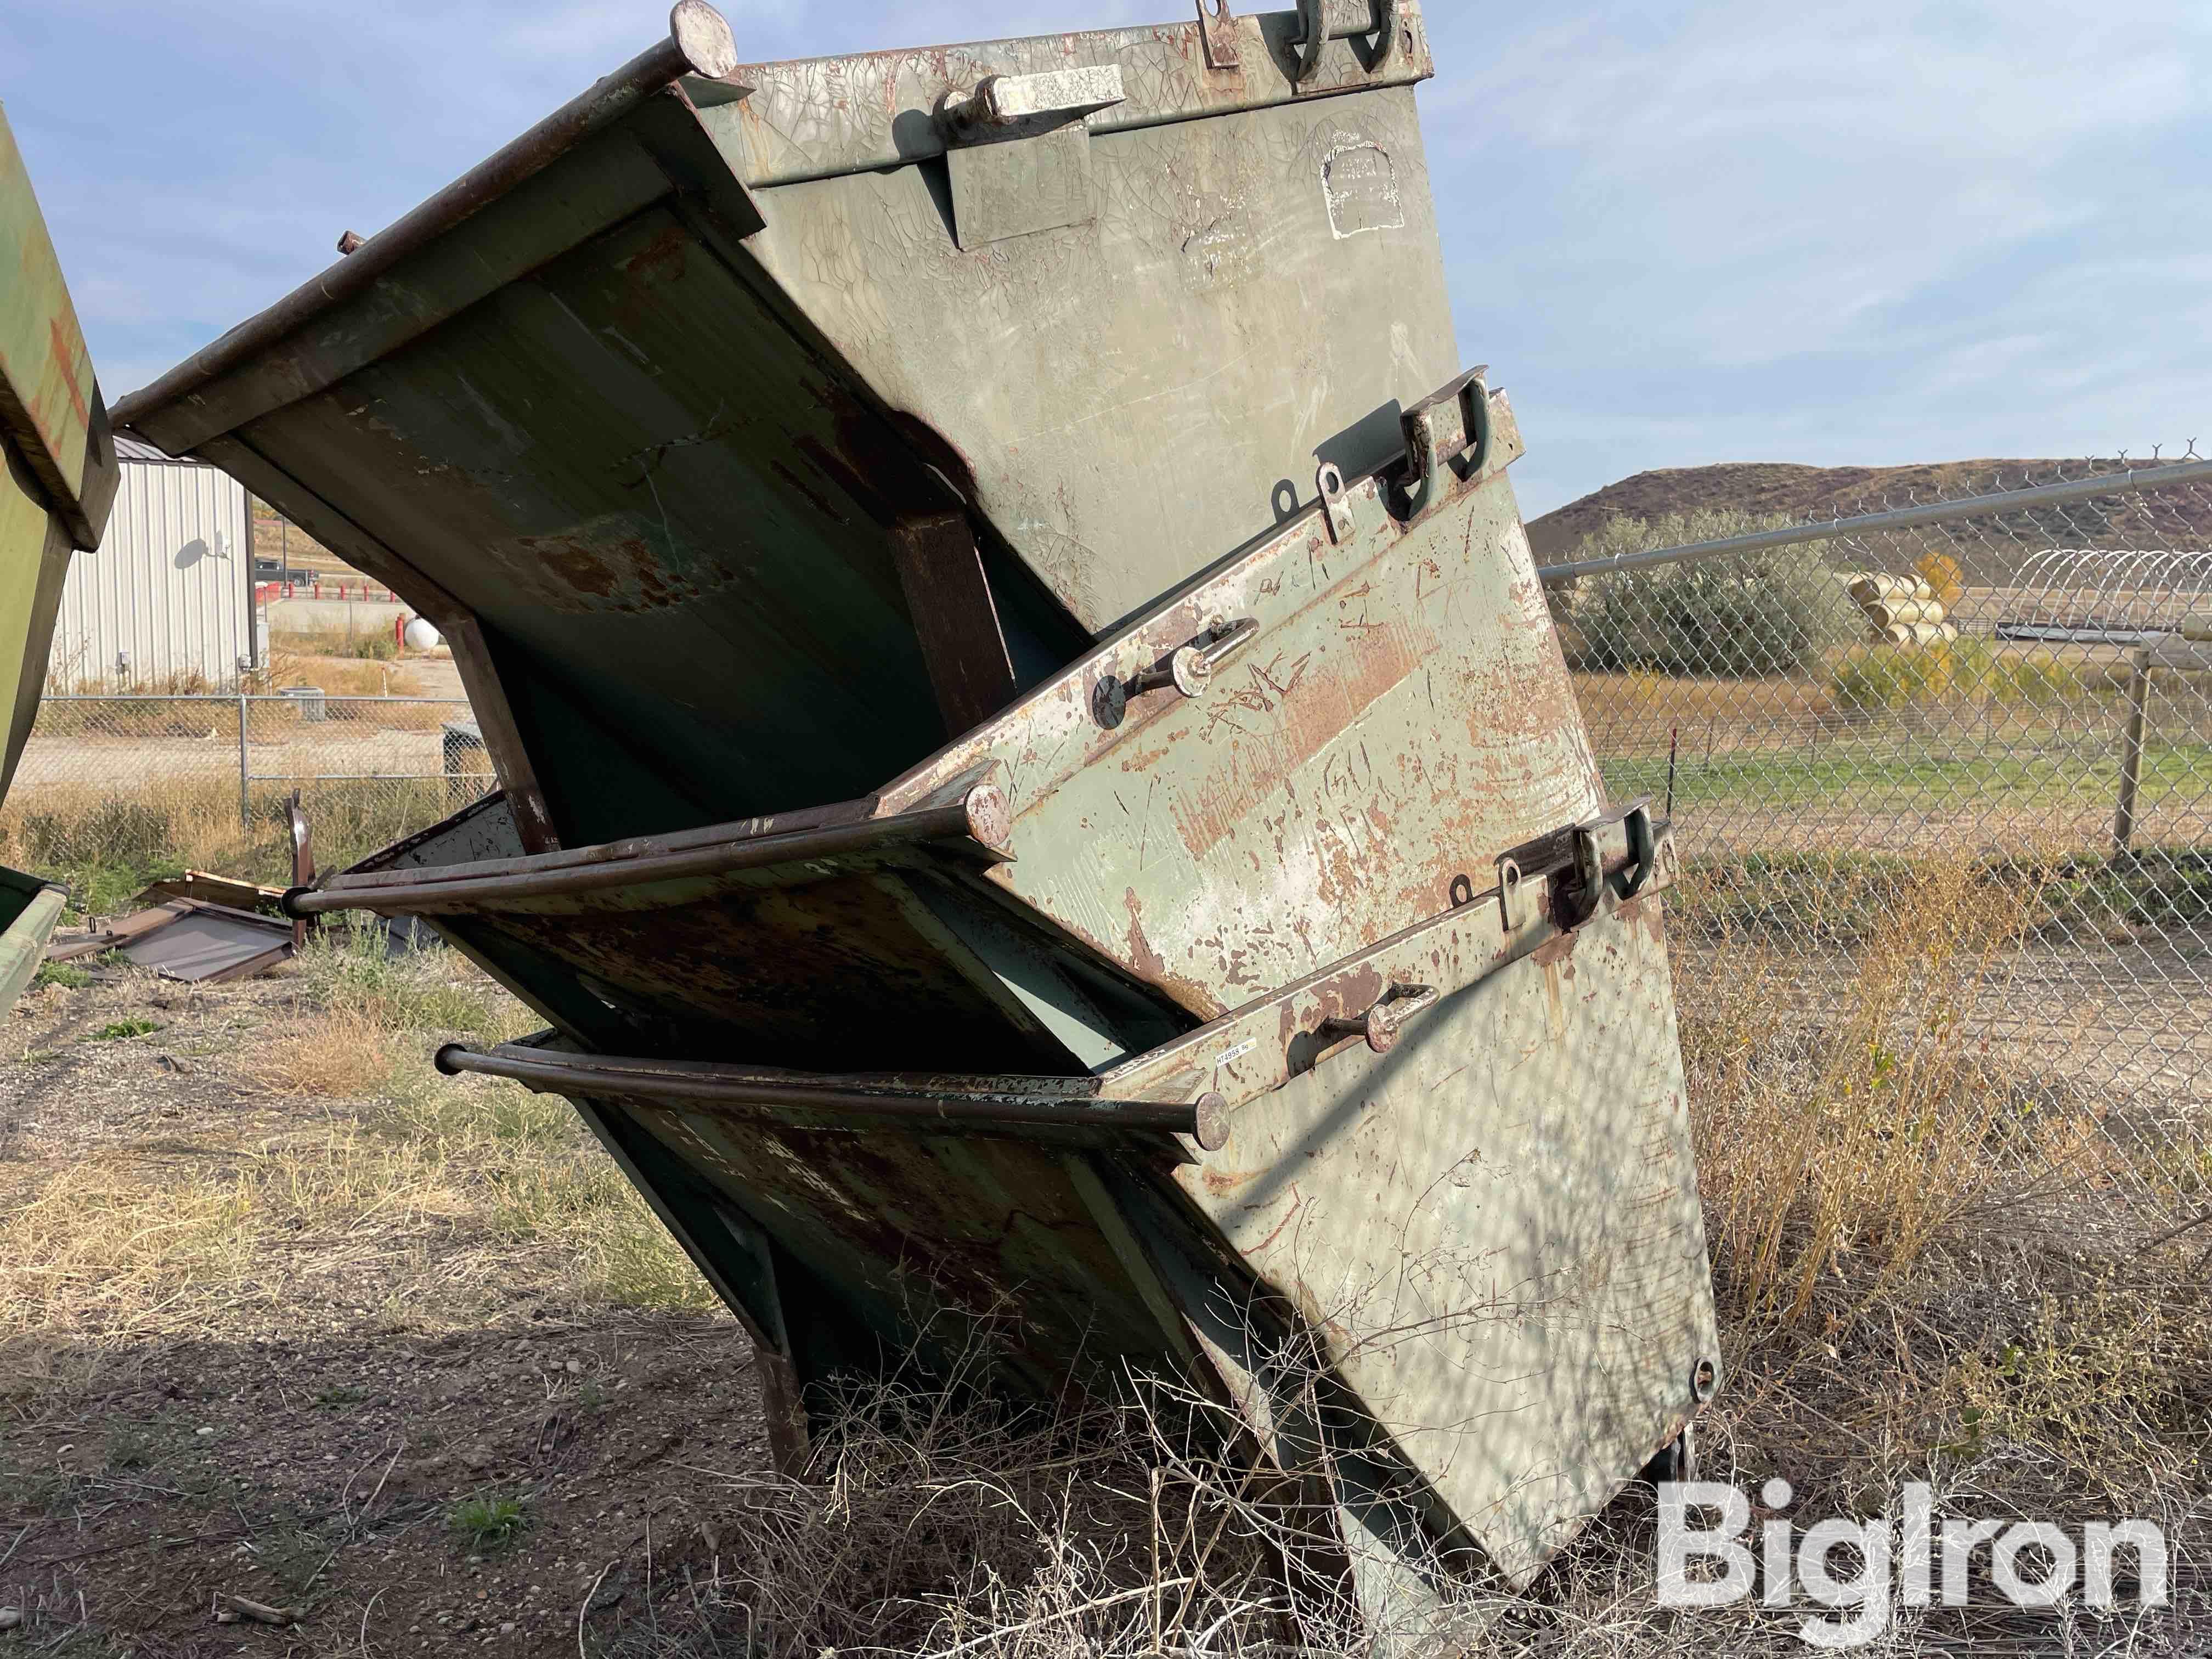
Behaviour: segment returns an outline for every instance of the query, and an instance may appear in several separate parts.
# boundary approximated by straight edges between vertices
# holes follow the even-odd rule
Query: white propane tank
[[[438,629],[426,620],[418,617],[408,621],[404,632],[404,643],[410,648],[420,651],[427,651],[441,644],[443,639]]]

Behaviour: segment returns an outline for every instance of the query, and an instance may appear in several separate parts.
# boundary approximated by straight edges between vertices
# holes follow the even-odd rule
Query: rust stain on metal
[[[59,374],[60,383],[71,405],[78,426],[87,426],[90,417],[85,397],[78,383],[82,357],[82,342],[70,325],[72,319],[58,313],[49,318],[49,332],[52,358]]]
[[[672,280],[683,275],[694,240],[688,230],[681,223],[672,223],[656,234],[646,248],[623,263],[625,270],[647,282]]]
[[[684,563],[664,534],[658,547],[629,514],[617,514],[558,534],[529,535],[483,544],[482,553],[515,588],[549,609],[568,613],[657,611],[698,599],[711,588],[684,573]]]
[[[1359,633],[1346,653],[1331,653],[1316,672],[1308,672],[1305,660],[1254,663],[1242,675],[1248,695],[1281,716],[1273,730],[1260,735],[1241,732],[1205,733],[1224,750],[1201,782],[1178,792],[1173,810],[1185,844],[1194,856],[1202,856],[1224,839],[1237,834],[1257,807],[1281,789],[1285,777],[1291,775],[1357,725],[1373,704],[1413,676],[1435,646],[1435,640],[1407,621],[1397,620]]]
[[[1144,932],[1142,925],[1142,899],[1133,886],[1125,890],[1124,903],[1129,919],[1127,942],[1131,959],[1139,964],[1139,972],[1149,977],[1167,975],[1167,964],[1152,948]]]

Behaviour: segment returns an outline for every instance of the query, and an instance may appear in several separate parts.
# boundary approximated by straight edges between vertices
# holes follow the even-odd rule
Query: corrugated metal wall
[[[49,683],[67,689],[93,680],[120,690],[125,679],[145,690],[165,690],[195,674],[214,685],[234,682],[240,659],[252,655],[248,610],[252,556],[248,500],[245,488],[214,466],[125,459],[112,514],[100,549],[74,556],[64,590],[50,659]]]

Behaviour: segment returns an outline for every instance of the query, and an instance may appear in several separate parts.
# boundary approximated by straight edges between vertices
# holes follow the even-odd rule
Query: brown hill
[[[1956,498],[2121,467],[2119,461],[1983,459],[1887,467],[1822,467],[1783,463],[1732,463],[1642,472],[1598,490],[1533,521],[1527,527],[1540,563],[1563,561],[1580,540],[1615,515],[1646,520],[1709,508],[1795,518],[1878,510],[1883,507]],[[2174,514],[2171,531],[2197,538],[2212,536],[2212,501],[2191,490],[2173,490],[2159,502],[2160,521]]]

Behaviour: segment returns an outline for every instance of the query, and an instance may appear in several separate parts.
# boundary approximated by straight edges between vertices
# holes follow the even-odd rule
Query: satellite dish
[[[204,538],[195,538],[179,548],[173,558],[173,567],[179,571],[188,570],[210,554],[210,548]]]

